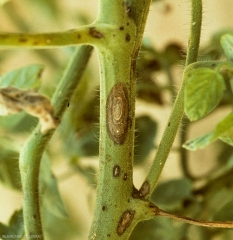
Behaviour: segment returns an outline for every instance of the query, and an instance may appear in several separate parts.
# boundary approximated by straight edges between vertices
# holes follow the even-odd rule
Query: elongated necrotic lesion
[[[127,90],[124,84],[122,83],[117,83],[111,90],[107,100],[106,109],[106,113],[107,131],[109,136],[113,141],[114,143],[119,144],[123,144],[127,135],[129,107],[128,102]]]

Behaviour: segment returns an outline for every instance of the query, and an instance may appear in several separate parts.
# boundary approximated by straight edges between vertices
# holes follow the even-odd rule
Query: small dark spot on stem
[[[217,65],[214,63],[210,65],[213,67],[215,67]]]
[[[33,218],[36,219],[36,214],[33,214]]]
[[[118,29],[120,30],[124,30],[124,26],[122,26]]]
[[[107,234],[108,239],[111,235],[112,234]]]
[[[105,211],[106,210],[106,206],[102,206],[102,211]]]
[[[171,124],[171,123],[169,121],[168,126],[169,128]]]
[[[104,37],[104,35],[100,32],[98,30],[97,31],[95,27],[91,27],[89,30],[89,34],[93,37],[95,38],[99,38],[99,39]]]
[[[119,177],[120,175],[121,170],[119,165],[114,165],[113,170],[113,176],[115,177]]]
[[[20,37],[19,42],[24,43],[22,42],[27,42],[29,40],[25,38],[21,38]]]
[[[128,176],[127,177],[127,173],[124,173],[124,178],[123,176],[124,181],[126,181]]]
[[[81,34],[77,34],[77,38],[80,39],[81,38]]]
[[[68,103],[67,106],[68,107],[71,105]]]
[[[141,198],[140,194],[138,190],[139,189],[136,189],[133,185],[133,187],[132,191],[133,189],[132,193],[132,197],[136,199]]]
[[[126,34],[126,35],[125,39],[128,43],[130,40],[131,39],[129,34]]]
[[[127,22],[127,26],[129,26],[129,22]]]

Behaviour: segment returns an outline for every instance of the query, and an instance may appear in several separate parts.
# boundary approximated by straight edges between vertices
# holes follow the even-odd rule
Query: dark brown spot
[[[141,197],[139,192],[138,189],[136,189],[133,185],[132,193],[132,197],[136,199],[140,199]]]
[[[70,104],[70,103],[68,103],[67,105],[69,108]]]
[[[33,214],[33,218],[36,219],[36,214]]]
[[[168,126],[169,128],[171,124],[171,123],[169,121]]]
[[[130,40],[131,39],[129,34],[126,34],[126,35],[125,39],[128,43]]]
[[[80,39],[81,38],[81,34],[77,34],[77,38]]]
[[[105,211],[106,210],[106,206],[102,206],[102,211]]]
[[[21,38],[20,37],[19,42],[24,43],[22,42],[27,42],[29,40],[25,38]]]
[[[135,213],[135,211],[125,211],[122,215],[117,227],[117,233],[119,236],[122,235],[129,226],[131,223],[134,217]]]
[[[91,27],[89,30],[89,34],[93,37],[95,38],[99,38],[99,39],[104,37],[104,35],[100,32],[98,30],[97,31],[95,27]]]
[[[125,140],[127,135],[128,125],[129,105],[128,103],[127,90],[124,84],[122,83],[117,83],[111,90],[108,97],[106,105],[106,115],[107,131],[109,136],[113,141],[116,144],[123,144]]]
[[[113,170],[113,176],[115,177],[119,177],[120,175],[121,170],[119,165],[114,165]]]
[[[124,30],[124,26],[122,26],[118,29],[123,30]]]
[[[111,235],[112,234],[107,234],[108,239]]]

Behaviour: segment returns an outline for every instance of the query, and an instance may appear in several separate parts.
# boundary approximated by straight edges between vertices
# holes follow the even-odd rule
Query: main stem
[[[100,86],[100,135],[99,158],[100,156],[96,203],[93,221],[89,237],[90,240],[119,239],[128,239],[133,228],[142,216],[137,212],[138,208],[137,201],[133,199],[133,165],[134,132],[135,118],[134,114],[135,102],[135,76],[136,58],[139,50],[150,3],[149,1],[125,1],[126,6],[122,5],[124,1],[113,1],[102,0],[101,3],[99,17],[96,22],[109,22],[114,25],[118,26],[119,32],[116,34],[112,34],[105,46],[97,46],[99,55],[101,79]],[[132,5],[126,3],[128,2],[132,3]]]
[[[131,65],[132,43],[135,37],[134,27],[132,22],[129,18],[128,24],[119,25],[119,32],[118,36],[113,36],[108,45],[108,49],[104,48],[100,48],[98,52],[100,61],[101,82],[100,83],[100,127],[99,166],[99,171],[96,203],[93,222],[90,234],[88,239],[126,239],[127,233],[122,234],[119,230],[118,226],[122,216],[129,208],[130,201],[133,187],[132,176],[133,149],[134,143],[134,112],[135,90],[135,83],[131,76]],[[120,120],[119,124],[113,122],[118,120],[118,116]],[[116,41],[120,47],[113,43]]]

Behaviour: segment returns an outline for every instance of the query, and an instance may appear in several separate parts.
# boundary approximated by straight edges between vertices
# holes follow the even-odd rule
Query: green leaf
[[[201,149],[205,147],[211,143],[219,139],[227,143],[232,146],[233,146],[233,112],[231,113],[221,121],[218,123],[213,132],[203,135],[191,140],[189,140],[182,146],[185,148],[193,151],[199,149]]]
[[[233,36],[229,34],[226,34],[222,36],[221,39],[221,45],[224,51],[226,57],[228,61],[233,61]]]
[[[153,193],[152,194],[151,198],[156,204],[162,208],[171,209],[173,209],[180,206],[185,199],[190,198],[191,198],[192,194],[191,193],[191,183],[189,179],[184,178],[182,179],[177,179],[168,181],[157,186]]]
[[[42,159],[40,171],[40,193],[43,197],[42,198],[41,204],[43,208],[50,212],[54,215],[61,218],[65,218],[68,216],[66,210],[64,206],[58,190],[57,181],[51,170],[50,162],[48,157],[49,156],[45,154]]]
[[[21,68],[15,70],[5,74],[0,77],[0,86],[1,88],[10,86],[13,87],[24,89],[35,89],[39,87],[40,85],[40,78],[42,71],[44,67],[41,65],[28,65],[28,66]]]
[[[184,144],[183,143],[183,147],[189,150],[194,151],[198,149],[202,149],[204,148],[212,142],[216,140],[218,138],[216,137],[215,137],[213,132],[206,134],[193,139],[189,140]]]
[[[187,84],[185,92],[185,112],[189,119],[193,121],[197,120],[205,116],[213,110],[217,106],[221,99],[225,89],[225,85],[223,77],[217,72],[213,70],[206,68],[200,68],[194,70]]]
[[[22,208],[21,210],[15,211],[11,218],[8,226],[3,225],[5,224],[0,223],[0,235],[2,238],[3,239],[10,240],[14,239],[19,240],[23,238],[24,234],[24,228],[23,217],[23,213]]]
[[[19,155],[18,152],[8,149],[0,147],[0,179],[1,183],[5,186],[13,189],[20,190],[21,188],[21,183],[19,170],[19,166],[18,159]]]
[[[214,135],[219,138],[223,141],[233,146],[233,112],[232,112],[225,118],[220,122],[219,122],[214,131]]]

